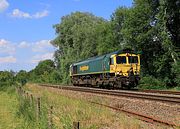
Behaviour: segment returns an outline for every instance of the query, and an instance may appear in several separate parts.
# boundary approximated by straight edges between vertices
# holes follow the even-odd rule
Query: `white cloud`
[[[32,19],[37,19],[42,18],[48,16],[49,12],[50,11],[45,10],[41,12],[37,12],[34,14],[30,14],[26,12],[24,12],[18,9],[14,9],[12,13],[10,14],[12,17],[19,18],[25,18],[29,19],[27,18]]]
[[[6,0],[0,0],[0,12],[2,12],[8,8],[9,4]]]
[[[16,49],[15,50],[15,46],[10,43],[10,42],[4,39],[0,39],[0,54],[14,54]]]
[[[37,63],[43,60],[49,59],[53,59],[53,52],[49,52],[51,53],[41,54],[43,55],[37,55],[32,58],[31,63]]]
[[[0,61],[1,65],[3,63],[16,63],[16,58],[12,56],[8,56],[4,57],[0,57]]]
[[[7,55],[12,55],[16,53],[16,50],[21,50],[19,49],[25,48],[30,51],[32,51],[32,52],[37,54],[38,53],[46,53],[54,50],[54,47],[50,44],[50,40],[41,40],[34,43],[29,42],[25,41],[19,42],[21,43],[16,43],[16,44],[4,39],[0,39],[0,54],[2,57],[2,54]]]
[[[37,42],[33,45],[32,50],[34,52],[44,52],[48,50],[46,49],[52,48],[52,45],[50,44],[50,40],[42,40]]]
[[[18,9],[14,9],[11,15],[12,17],[23,18],[31,18],[30,14],[28,13],[24,13],[26,12],[21,11]]]
[[[45,10],[41,12],[38,12],[31,17],[36,18],[38,18],[36,19],[48,16],[49,12],[46,10]]]
[[[14,54],[16,49],[14,45],[10,44],[12,43],[4,39],[0,39],[0,64],[5,63],[15,63],[16,62],[16,58],[12,55]]]
[[[9,42],[3,39],[0,39],[0,46],[3,46],[7,44]]]
[[[20,48],[26,48],[30,47],[30,44],[25,41],[23,41],[17,46]]]
[[[36,65],[39,62],[43,60],[49,59],[53,59],[54,49],[54,47],[50,44],[50,40],[42,40],[35,42],[30,42],[24,41],[17,43],[9,41],[4,39],[0,39],[0,69],[4,69],[3,66],[4,68],[6,64],[11,64],[11,63],[27,65],[28,64],[32,65]]]

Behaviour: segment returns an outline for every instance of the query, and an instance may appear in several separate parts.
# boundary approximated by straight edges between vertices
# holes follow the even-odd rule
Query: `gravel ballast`
[[[57,92],[64,96],[65,96],[77,99],[84,99],[86,100],[100,103],[123,109],[128,111],[137,113],[148,116],[164,121],[172,123],[174,123],[177,125],[179,125],[180,119],[180,105],[176,104],[166,103],[153,101],[147,100],[130,98],[122,97],[110,96],[106,95],[102,95],[90,93],[81,92],[77,91],[63,90],[59,89],[59,90],[52,88],[47,88],[50,90],[54,92]]]

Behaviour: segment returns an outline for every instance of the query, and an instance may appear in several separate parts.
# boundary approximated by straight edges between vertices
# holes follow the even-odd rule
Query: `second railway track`
[[[180,95],[180,91],[175,91],[161,90],[138,90],[141,92],[149,93],[153,93],[166,94],[176,95]]]

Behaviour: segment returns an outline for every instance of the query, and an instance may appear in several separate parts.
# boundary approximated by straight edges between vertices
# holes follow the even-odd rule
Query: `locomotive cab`
[[[139,75],[140,71],[140,55],[138,54],[125,53],[121,54],[115,54],[110,57],[110,73],[115,75],[120,81],[118,82],[122,83],[117,85],[123,85],[127,87],[127,86],[131,85],[132,88],[132,85],[135,86],[137,85],[140,79]]]

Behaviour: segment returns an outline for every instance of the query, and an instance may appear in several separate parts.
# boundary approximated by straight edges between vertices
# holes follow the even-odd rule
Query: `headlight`
[[[139,75],[139,73],[137,72],[134,73],[137,75]]]

